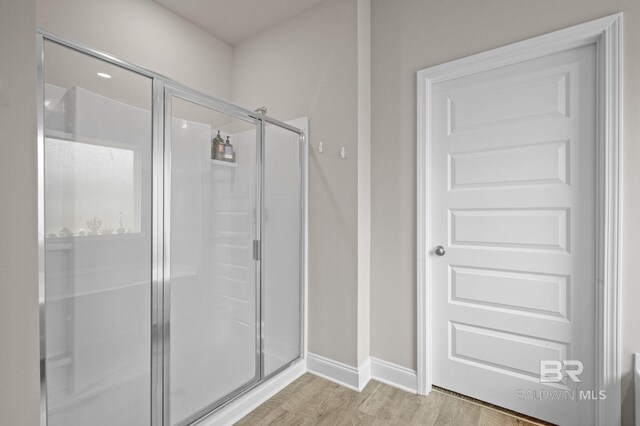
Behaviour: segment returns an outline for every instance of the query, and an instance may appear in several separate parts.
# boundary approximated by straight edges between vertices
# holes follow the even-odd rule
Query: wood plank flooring
[[[427,425],[443,425],[462,426],[471,425],[494,426],[501,425],[516,426],[533,425],[537,424],[458,397],[435,390],[426,397],[412,394],[373,380],[359,393],[308,373],[298,379],[235,424],[242,426],[265,425]]]

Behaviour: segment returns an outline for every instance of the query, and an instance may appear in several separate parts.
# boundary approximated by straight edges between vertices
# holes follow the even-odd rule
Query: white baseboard
[[[417,393],[417,375],[415,370],[409,369],[371,356],[371,377],[376,380],[389,385],[411,393]]]
[[[316,375],[356,391],[360,391],[361,380],[358,368],[347,365],[316,354],[308,353],[307,356],[307,370]]]
[[[199,426],[208,426],[231,425],[235,423],[255,409],[260,405],[301,376],[307,371],[305,360],[300,360],[279,374],[256,387],[250,391],[234,400],[211,415],[201,420],[196,424]]]
[[[368,384],[372,377],[371,358],[367,358],[359,367],[358,371],[359,377],[358,388],[361,392],[367,384]]]
[[[362,391],[369,381],[373,379],[411,393],[417,393],[417,376],[416,371],[373,357],[368,358],[357,368],[314,354],[308,354],[307,361],[307,367],[308,371],[314,374],[356,391]]]

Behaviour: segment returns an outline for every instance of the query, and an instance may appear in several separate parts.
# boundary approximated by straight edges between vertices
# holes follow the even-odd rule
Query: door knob
[[[446,252],[445,248],[442,246],[437,246],[435,249],[435,254],[439,256],[443,256]]]

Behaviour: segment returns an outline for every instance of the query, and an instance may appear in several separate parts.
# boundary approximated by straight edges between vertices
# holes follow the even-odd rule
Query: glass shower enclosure
[[[39,171],[40,314],[41,332],[41,413],[44,425],[185,425],[197,421],[300,360],[303,355],[306,201],[306,118],[287,124],[192,90],[159,75],[42,31],[38,36],[40,52]]]

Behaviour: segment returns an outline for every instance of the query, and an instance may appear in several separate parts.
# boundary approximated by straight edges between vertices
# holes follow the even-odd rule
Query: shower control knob
[[[442,246],[437,246],[435,249],[435,254],[439,256],[443,256],[446,252],[445,248]]]

